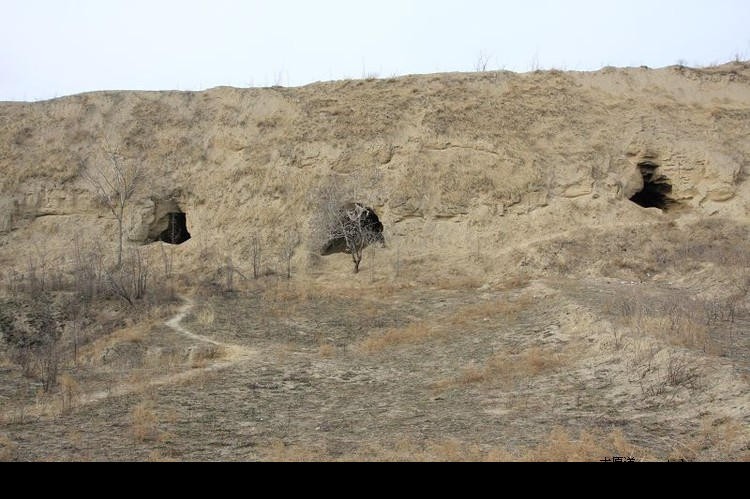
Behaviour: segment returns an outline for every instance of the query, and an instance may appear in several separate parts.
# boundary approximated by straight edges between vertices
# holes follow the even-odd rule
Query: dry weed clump
[[[188,358],[188,362],[193,369],[204,369],[212,361],[218,360],[227,357],[227,349],[223,347],[212,345],[204,345],[206,346],[192,347],[190,350]]]
[[[199,325],[203,327],[207,327],[213,325],[216,319],[216,314],[214,309],[212,305],[203,306],[196,316],[196,320]]]
[[[134,407],[131,413],[132,434],[135,443],[140,443],[157,440],[159,435],[158,430],[159,421],[158,416],[150,401],[143,401]]]
[[[65,412],[69,411],[77,407],[80,402],[81,390],[80,386],[76,379],[68,373],[63,373],[59,379],[59,386],[62,403],[62,411]]]
[[[644,338],[632,343],[632,357],[630,361],[632,375],[631,382],[637,383],[640,387],[643,400],[652,404],[661,405],[676,403],[678,397],[682,393],[692,393],[702,388],[705,384],[706,373],[703,363],[698,361],[685,350],[673,347],[665,347],[657,340],[649,338]]]
[[[512,386],[519,381],[555,372],[565,365],[569,360],[569,354],[542,347],[532,347],[518,354],[500,353],[493,356],[482,367],[472,366],[467,368],[456,378],[435,382],[431,387],[433,391],[440,392],[457,388],[490,382],[498,382],[507,387]]]
[[[373,336],[362,341],[356,346],[356,350],[363,354],[375,354],[387,349],[422,342],[436,335],[437,331],[435,327],[425,322],[416,322],[402,328],[393,328],[386,331],[385,333]]]
[[[619,322],[627,327],[639,337],[649,337],[662,340],[671,345],[695,350],[706,351],[709,340],[709,332],[706,324],[705,309],[702,302],[681,293],[673,293],[655,297],[646,297],[634,292],[618,296],[613,305],[609,307],[615,314]]]

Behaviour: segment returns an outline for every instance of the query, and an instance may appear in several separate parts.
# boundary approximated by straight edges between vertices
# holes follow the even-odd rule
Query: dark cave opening
[[[168,213],[168,227],[159,235],[159,240],[166,243],[176,245],[180,245],[188,241],[192,237],[187,228],[187,217],[185,213],[182,212]]]
[[[328,256],[340,253],[352,253],[352,248],[347,243],[347,239],[353,244],[360,244],[363,248],[373,243],[385,244],[384,227],[378,216],[374,210],[359,203],[352,203],[342,207],[340,213],[341,219],[340,223],[334,223],[336,229],[331,232],[336,236],[326,242],[321,250],[321,256]],[[348,222],[351,218],[359,223],[352,224]]]
[[[673,189],[667,178],[659,173],[659,165],[649,162],[638,164],[644,179],[644,188],[629,200],[644,208],[657,208],[664,211],[668,210],[677,203],[670,196]]]

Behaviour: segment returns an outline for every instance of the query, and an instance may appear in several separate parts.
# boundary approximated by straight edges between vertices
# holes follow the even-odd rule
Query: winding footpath
[[[210,345],[220,349],[220,359],[210,361],[205,367],[194,367],[186,366],[186,371],[158,376],[138,384],[134,383],[121,383],[106,390],[85,394],[77,394],[70,405],[75,408],[103,401],[109,398],[126,396],[150,388],[162,387],[193,380],[204,374],[228,368],[248,360],[256,356],[257,352],[242,346],[223,343],[194,333],[181,324],[190,313],[196,304],[190,297],[181,296],[184,303],[176,315],[165,322],[165,325],[177,333],[194,341]],[[63,411],[62,402],[56,401],[31,405],[18,409],[3,412],[0,416],[3,421],[17,421],[29,418],[38,419],[57,416]]]

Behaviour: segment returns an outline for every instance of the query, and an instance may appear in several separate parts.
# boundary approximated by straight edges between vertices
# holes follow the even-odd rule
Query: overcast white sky
[[[514,0],[510,1],[452,0],[263,0],[0,0],[0,100],[36,100],[95,90],[167,89],[200,90],[220,85],[243,86],[297,86],[321,80],[456,71],[473,71],[481,51],[489,57],[488,68],[525,72],[535,67],[574,70],[597,70],[606,65],[663,67],[683,61],[691,66],[729,61],[736,55],[750,59],[750,0]]]

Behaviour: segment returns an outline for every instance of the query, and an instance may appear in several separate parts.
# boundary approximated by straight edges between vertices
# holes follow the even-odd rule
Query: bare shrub
[[[672,387],[685,387],[691,389],[695,389],[700,378],[699,368],[686,357],[673,354],[671,353],[666,367],[665,382]]]
[[[661,339],[672,345],[701,350],[705,350],[709,337],[704,318],[705,308],[699,300],[678,292],[657,296],[646,297],[636,291],[620,294],[614,298],[609,308],[616,316],[619,321],[640,337],[648,336]]]
[[[478,55],[474,65],[475,72],[486,72],[491,58],[491,55],[486,52],[487,51],[481,50]]]
[[[148,286],[150,269],[148,260],[144,257],[139,249],[135,248],[128,253],[128,259],[124,262],[121,261],[117,267],[107,272],[106,277],[109,290],[116,296],[125,300],[131,307],[135,307],[135,301],[143,299],[146,295]]]
[[[73,288],[76,292],[79,298],[86,302],[90,302],[100,293],[104,286],[105,278],[105,267],[103,251],[100,245],[97,245],[92,248],[85,248],[82,243],[80,236],[76,236],[74,243],[74,252],[73,259],[74,265],[72,273],[73,281]]]
[[[59,318],[55,316],[52,304],[48,297],[44,295],[28,296],[18,300],[7,300],[0,303],[0,330],[6,343],[11,350],[14,361],[21,367],[25,376],[30,377],[35,375],[39,377],[42,382],[44,391],[49,392],[56,384],[61,356],[60,341],[62,334],[62,328]]]

